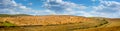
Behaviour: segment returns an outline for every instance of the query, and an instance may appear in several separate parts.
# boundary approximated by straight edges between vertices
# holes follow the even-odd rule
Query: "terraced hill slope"
[[[96,18],[90,18],[78,16],[63,15],[49,15],[45,16],[22,16],[8,17],[0,17],[0,27],[1,27],[3,28],[0,28],[0,31],[82,31],[80,30],[87,31],[85,30],[89,31],[94,30],[96,31],[97,29],[101,30],[105,30],[102,28],[106,28],[104,27],[109,28],[109,26],[111,30],[113,27],[115,27],[116,30],[119,30],[117,29],[116,28],[116,25],[118,27],[120,26],[116,24],[119,23],[120,23],[119,20],[119,19],[113,22],[114,21],[110,21],[113,20],[115,19],[112,19],[110,20],[111,19],[103,18],[98,18],[100,19]],[[114,23],[114,26],[112,26],[110,25],[113,25]],[[7,26],[5,27],[2,26]],[[107,30],[109,30],[108,28]]]
[[[31,25],[48,25],[61,24],[74,23],[80,23],[84,22],[95,23],[96,20],[94,19],[84,17],[74,16],[19,16],[17,17],[8,17],[0,18],[0,21],[4,22],[7,21],[14,24],[18,26]]]

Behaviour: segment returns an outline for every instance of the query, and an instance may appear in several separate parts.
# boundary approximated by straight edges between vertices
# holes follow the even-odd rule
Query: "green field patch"
[[[7,21],[3,22],[0,22],[0,26],[10,27],[11,26],[15,26],[15,24],[13,24]]]

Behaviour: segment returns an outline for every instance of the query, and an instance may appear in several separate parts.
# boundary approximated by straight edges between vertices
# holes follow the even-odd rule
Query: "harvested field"
[[[69,23],[67,24],[72,23],[76,23],[89,22],[94,23],[96,21],[93,19],[88,18],[84,17],[72,16],[20,16],[18,17],[5,17],[0,19],[1,21],[6,22],[4,21],[9,21],[9,22],[17,25],[18,26],[31,25],[48,25],[61,24],[65,24]]]
[[[100,30],[98,31],[103,30],[104,30],[103,28],[109,28],[109,26],[111,30],[113,28],[114,31],[116,28],[116,26],[119,27],[119,25],[114,25],[118,23],[119,23],[119,20],[112,21],[109,19],[104,19],[106,18],[102,19],[104,18],[100,19],[101,18],[98,19],[94,18],[90,18],[78,16],[74,16],[62,15],[55,15],[57,16],[53,15],[48,15],[50,16],[24,16],[10,17],[1,17],[0,20],[0,24],[4,24],[2,25],[0,25],[1,27],[3,28],[0,28],[0,31],[82,31],[80,30],[85,31],[90,31],[94,30],[92,31]],[[110,30],[108,29],[104,29],[106,30]],[[4,27],[1,26],[6,26]],[[116,21],[117,23],[115,23]],[[115,26],[112,26],[113,25]]]

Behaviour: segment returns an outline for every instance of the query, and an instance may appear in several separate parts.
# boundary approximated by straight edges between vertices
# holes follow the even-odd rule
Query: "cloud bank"
[[[94,17],[103,17],[116,18],[120,18],[120,2],[114,1],[102,0],[98,0],[99,1],[99,5],[93,6],[87,6],[83,4],[78,4],[73,2],[61,0],[47,0],[42,3],[45,4],[41,6],[44,8],[46,8],[46,10],[41,10],[43,11],[39,10],[35,10],[31,8],[29,8],[21,4],[17,3],[13,0],[0,0],[0,14],[24,14],[39,15],[48,15],[52,14],[59,15],[74,15],[79,16]],[[96,2],[97,0],[91,0],[92,2]],[[32,3],[28,4],[30,5],[34,4]]]
[[[13,0],[0,0],[0,14],[25,14],[38,15],[45,15],[50,14],[52,13],[48,10],[41,11],[39,10],[34,10],[25,6],[24,6],[21,4],[17,3]]]
[[[113,1],[103,0],[99,0],[99,5],[95,6],[87,6],[83,4],[78,4],[71,2],[69,2],[61,0],[48,0],[46,1],[44,6],[48,9],[50,9],[52,11],[56,12],[57,14],[60,13],[71,15],[83,16],[90,17],[95,17],[93,16],[98,17],[103,17],[116,18],[120,18],[120,2]],[[92,0],[94,2],[97,0]],[[87,11],[88,10],[90,11]]]

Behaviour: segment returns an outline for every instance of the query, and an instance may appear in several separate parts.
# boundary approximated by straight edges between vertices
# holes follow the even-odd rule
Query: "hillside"
[[[114,18],[96,18],[98,17],[94,18],[91,18],[79,16],[64,15],[48,15],[44,16],[22,16],[8,17],[0,17],[0,28],[1,26],[0,31],[98,31],[96,30],[101,31],[111,31],[112,30],[116,31],[120,31],[119,27],[120,27],[119,23],[120,25],[120,19],[118,18],[112,19]]]
[[[91,23],[89,22],[94,23],[95,19],[88,18],[84,17],[72,16],[67,16],[63,15],[59,16],[55,16],[51,15],[52,16],[24,16],[10,17],[5,17],[0,19],[2,22],[8,21],[9,22],[15,24],[19,26],[20,26],[24,25],[22,26],[27,25],[46,25],[59,24],[66,24],[69,23],[67,24],[72,23],[80,23],[87,22]]]

